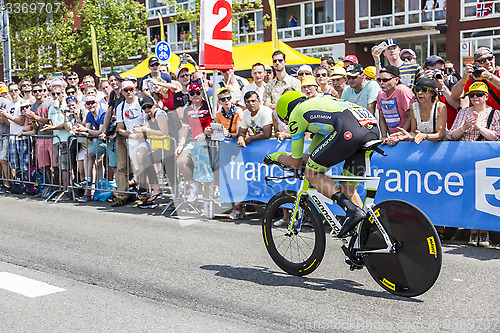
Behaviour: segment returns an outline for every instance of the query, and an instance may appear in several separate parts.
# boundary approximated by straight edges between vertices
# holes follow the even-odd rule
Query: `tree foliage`
[[[125,63],[129,58],[143,54],[147,52],[148,40],[145,34],[147,26],[147,13],[144,5],[135,0],[84,0],[79,7],[77,12],[81,20],[81,28],[79,42],[80,47],[83,52],[79,62],[84,68],[89,69],[92,67],[91,48],[91,38],[90,25],[94,26],[96,33],[102,67],[107,66],[113,67]]]
[[[78,34],[72,27],[74,23],[73,14],[70,9],[72,5],[62,5],[60,1],[48,0],[6,0],[6,9],[9,13],[9,19],[11,43],[12,65],[16,75],[28,77],[32,77],[42,72],[44,68],[50,68],[62,71],[66,70],[75,64],[79,53],[77,46]]]
[[[182,22],[196,22],[196,35],[200,37],[200,0],[195,0],[194,6],[187,9],[184,8],[185,4],[181,2],[180,3],[174,0],[164,0],[165,3],[173,7],[178,14],[170,18],[171,22],[175,23]],[[237,39],[235,33],[237,31],[236,22],[242,18],[248,18],[248,11],[254,11],[263,8],[262,0],[233,0],[232,3],[233,38],[233,45]],[[269,17],[266,13],[263,17],[264,28],[268,27],[271,23]],[[255,29],[255,21],[248,19],[249,24],[249,28]],[[192,32],[188,32],[188,40],[193,40]]]

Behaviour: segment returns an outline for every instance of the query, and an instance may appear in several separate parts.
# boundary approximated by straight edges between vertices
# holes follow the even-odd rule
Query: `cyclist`
[[[292,140],[292,153],[276,152],[265,156],[271,160],[298,169],[302,164],[303,158],[307,158],[303,153],[305,132],[308,131],[314,134],[309,150],[309,156],[306,163],[305,176],[312,186],[324,195],[330,198],[340,206],[346,213],[346,218],[337,236],[341,238],[346,236],[366,216],[365,212],[351,201],[357,189],[357,182],[340,182],[340,187],[329,177],[324,174],[330,167],[344,161],[342,174],[348,176],[362,176],[365,171],[365,153],[360,149],[367,141],[379,139],[379,131],[376,119],[368,110],[355,104],[326,95],[308,99],[302,93],[295,91],[285,93],[278,101],[276,108],[277,115],[288,124]]]

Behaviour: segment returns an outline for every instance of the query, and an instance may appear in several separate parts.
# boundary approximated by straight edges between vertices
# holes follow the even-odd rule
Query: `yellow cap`
[[[344,67],[339,66],[335,66],[331,68],[332,75],[331,73],[331,79],[338,79],[346,76],[346,71]]]
[[[231,90],[230,89],[226,87],[221,87],[223,88],[218,89],[217,94],[217,96],[221,94],[222,93],[227,92],[231,93]]]
[[[374,66],[369,66],[364,69],[364,74],[370,78],[373,79],[375,79],[376,75],[376,67]]]
[[[0,93],[8,92],[9,91],[7,87],[2,85],[0,87]]]
[[[312,86],[310,85],[318,86],[318,85],[315,78],[311,75],[306,75],[302,78],[302,82],[301,86]]]
[[[483,82],[474,82],[469,88],[466,94],[469,94],[474,91],[480,91],[488,93],[488,89],[485,83]]]

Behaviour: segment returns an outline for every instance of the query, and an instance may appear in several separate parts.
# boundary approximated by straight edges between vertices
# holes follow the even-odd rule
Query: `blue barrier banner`
[[[400,142],[395,147],[381,146],[388,156],[384,157],[375,153],[371,159],[373,175],[381,178],[375,202],[391,199],[400,199],[412,203],[421,209],[435,225],[500,231],[500,142],[443,142],[439,143],[425,142],[418,145],[411,142]],[[272,139],[252,142],[245,148],[236,147],[236,140],[227,140],[221,142],[220,157],[220,201],[225,202],[260,201],[265,203],[275,194],[283,190],[297,190],[300,185],[299,179],[288,179],[270,183],[275,189],[266,186],[264,178],[266,175],[283,176],[282,170],[275,166],[270,167],[261,163],[266,154],[278,151],[291,151],[291,140],[286,140],[280,143]],[[332,168],[334,174],[340,174],[341,164]],[[364,198],[364,191],[361,185],[357,192]]]

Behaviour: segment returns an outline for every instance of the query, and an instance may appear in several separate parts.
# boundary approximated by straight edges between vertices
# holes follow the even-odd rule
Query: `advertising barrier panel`
[[[401,199],[414,204],[424,212],[435,225],[440,225],[473,229],[480,229],[500,231],[500,142],[443,142],[439,143],[425,142],[418,145],[411,142],[400,142],[395,147],[381,146],[388,156],[385,157],[375,153],[371,159],[373,175],[382,179],[374,202],[390,199]],[[286,140],[280,143],[276,140],[268,140],[254,141],[245,148],[236,147],[236,140],[227,140],[221,142],[220,171],[220,202],[259,201],[265,203],[275,194],[286,189],[297,190],[300,184],[299,179],[287,179],[271,183],[274,189],[265,185],[265,175],[280,175],[284,173],[276,166],[266,166],[262,162],[266,154],[277,151],[291,151],[291,140]],[[333,174],[340,174],[341,164],[330,169]],[[364,198],[364,191],[361,184],[358,192]]]

